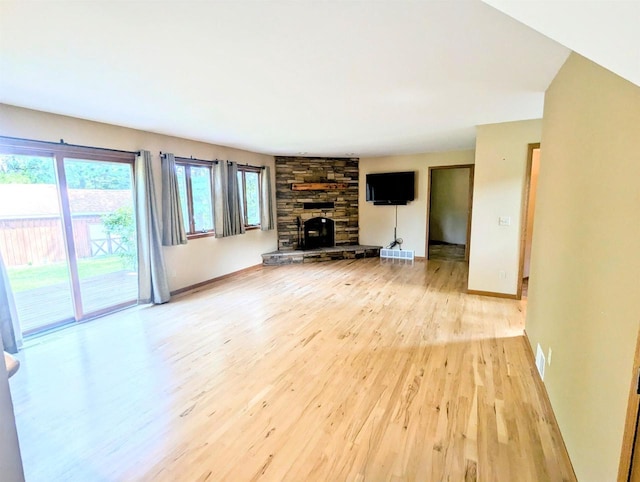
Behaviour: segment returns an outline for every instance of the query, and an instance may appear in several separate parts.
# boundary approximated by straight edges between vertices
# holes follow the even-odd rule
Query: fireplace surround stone
[[[312,218],[321,217],[333,219],[335,227],[335,247],[354,245],[358,245],[359,239],[358,214],[358,158],[320,158],[276,156],[275,161],[276,187],[276,205],[278,236],[278,251],[302,250],[304,237],[304,222]],[[292,190],[292,184],[334,183],[347,186],[336,189]]]

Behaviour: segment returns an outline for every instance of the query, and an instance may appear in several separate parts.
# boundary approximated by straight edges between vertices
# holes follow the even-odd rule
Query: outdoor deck
[[[59,283],[52,285],[14,293],[15,302],[22,331],[28,333],[48,325],[74,319],[69,283]],[[137,274],[125,270],[92,277],[81,280],[81,288],[85,313],[89,313],[132,300],[137,299]]]

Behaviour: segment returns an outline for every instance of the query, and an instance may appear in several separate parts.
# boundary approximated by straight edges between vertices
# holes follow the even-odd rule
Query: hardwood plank
[[[399,265],[369,259],[259,268],[180,296],[165,305],[129,310],[33,340],[19,356],[23,366],[11,383],[27,480],[176,481],[211,480],[425,480],[530,481],[575,480],[559,433],[535,378],[523,333],[525,302],[465,294],[466,264],[457,262],[430,261]]]

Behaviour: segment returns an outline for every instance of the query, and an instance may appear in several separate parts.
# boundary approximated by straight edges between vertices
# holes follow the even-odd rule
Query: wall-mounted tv
[[[415,172],[412,171],[408,172],[398,172],[366,174],[366,201],[372,202],[376,205],[404,205],[408,202],[414,200],[415,190]]]

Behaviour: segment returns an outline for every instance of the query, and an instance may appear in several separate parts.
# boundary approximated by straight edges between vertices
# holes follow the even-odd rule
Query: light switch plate
[[[511,222],[510,217],[506,216],[500,216],[498,220],[499,225],[502,226],[510,226]]]

